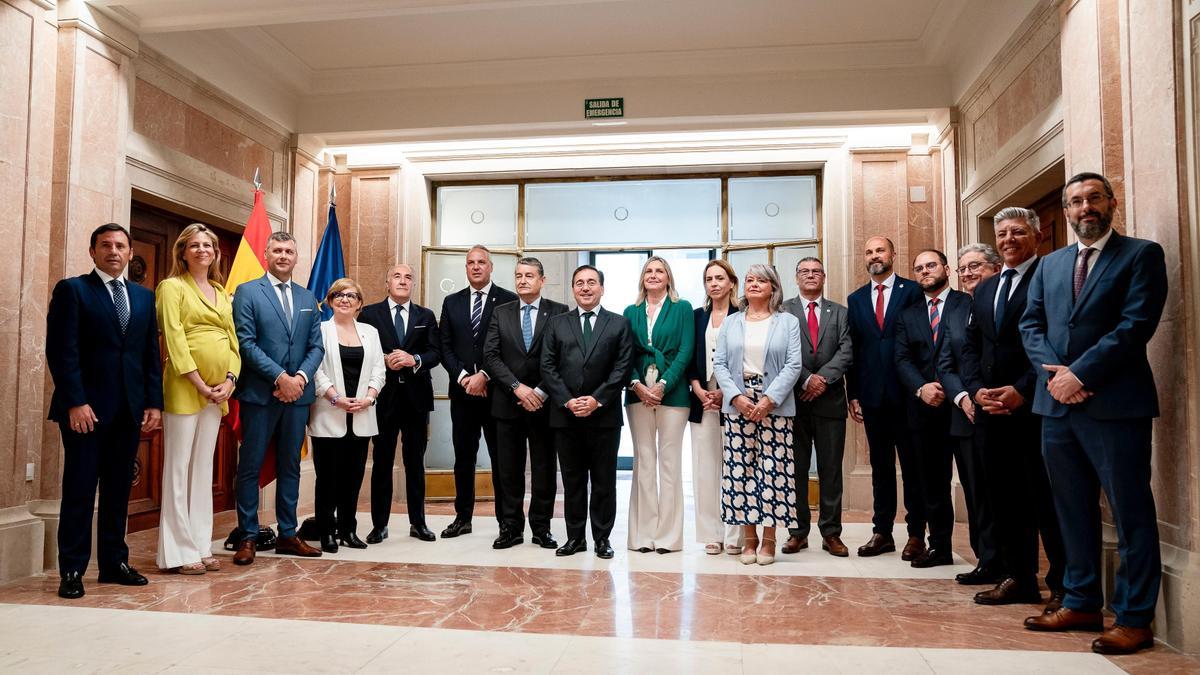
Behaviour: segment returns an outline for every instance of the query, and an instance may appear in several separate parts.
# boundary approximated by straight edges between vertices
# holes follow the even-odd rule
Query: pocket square
[[[426,326],[425,324],[421,324],[421,325],[412,326],[411,329],[412,330],[423,328],[427,327]]]
[[[303,312],[311,312],[314,310],[310,308],[302,308],[298,311]]]

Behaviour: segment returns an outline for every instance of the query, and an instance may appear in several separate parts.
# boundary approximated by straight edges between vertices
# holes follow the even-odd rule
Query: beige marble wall
[[[418,261],[403,259],[400,254],[402,244],[400,210],[401,174],[397,168],[352,170],[349,174],[351,200],[349,226],[355,233],[353,244],[347,248],[347,254],[366,293],[368,302],[377,302],[385,297],[383,281],[388,268],[395,263],[403,260],[419,270]]]

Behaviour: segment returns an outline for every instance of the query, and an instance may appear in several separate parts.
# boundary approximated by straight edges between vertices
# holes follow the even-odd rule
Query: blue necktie
[[[1009,269],[1002,272],[1003,281],[999,290],[998,295],[995,312],[995,326],[997,333],[1000,330],[1005,314],[1009,296],[1011,292],[1013,278],[1018,271],[1014,269]]]
[[[474,298],[470,317],[470,321],[472,330],[473,338],[477,340],[479,335],[482,310],[482,291],[474,291]]]
[[[129,319],[129,310],[126,297],[123,291],[123,285],[121,281],[117,279],[113,279],[109,283],[112,289],[112,296],[117,316],[123,333],[127,330]]]
[[[288,282],[282,282],[276,285],[279,288],[281,297],[281,302],[287,325],[290,329],[292,322],[292,309],[291,304],[288,298]]]
[[[531,317],[532,305],[527,305],[522,308],[523,312],[522,323],[522,335],[526,351],[530,350],[533,336],[533,331]]]

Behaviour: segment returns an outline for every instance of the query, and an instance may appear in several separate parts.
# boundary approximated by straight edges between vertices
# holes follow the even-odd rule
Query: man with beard
[[[1122,655],[1153,646],[1152,623],[1161,582],[1161,563],[1155,506],[1150,484],[1152,421],[1159,413],[1157,393],[1145,346],[1155,333],[1165,303],[1167,288],[1164,251],[1158,243],[1121,235],[1110,227],[1118,202],[1107,179],[1096,173],[1079,173],[1068,180],[1063,195],[1064,215],[1079,238],[1078,244],[1052,253],[1035,270],[1029,286],[1028,307],[1019,324],[1023,342],[1038,377],[1032,411],[1042,416],[1043,452],[1066,550],[1065,597],[1059,610],[1025,619],[1027,629],[1054,631],[1103,629],[1102,605],[1100,491],[1106,496],[1117,531],[1119,561],[1111,603],[1116,622],[1092,643],[1093,652]]]
[[[976,603],[990,605],[1042,601],[1037,581],[1039,566],[1039,532],[1050,566],[1045,580],[1052,596],[1046,610],[1055,611],[1062,602],[1063,546],[1041,451],[1041,422],[1030,408],[1037,376],[1021,342],[1018,323],[1026,307],[1029,284],[1038,267],[1039,219],[1033,210],[1009,206],[994,216],[995,238],[1005,266],[999,275],[978,286],[963,356],[962,373],[965,388],[975,404],[976,419],[983,432],[986,490],[995,514],[1001,566],[999,584],[974,596]]]
[[[950,406],[937,376],[938,355],[945,347],[945,332],[942,328],[943,318],[962,325],[970,309],[970,295],[950,289],[948,282],[948,260],[943,252],[930,249],[918,253],[913,269],[924,296],[924,302],[911,305],[902,312],[896,327],[895,350],[897,374],[904,391],[908,393],[908,423],[918,460],[922,492],[929,529],[929,549],[912,560],[911,567],[922,568],[953,564],[951,544],[954,520],[951,486],[953,449],[950,433]]]
[[[896,550],[892,534],[897,508],[895,465],[898,455],[901,469],[908,539],[900,557],[908,562],[924,553],[925,514],[916,457],[907,428],[907,402],[897,378],[894,350],[896,324],[903,309],[920,301],[922,294],[916,282],[898,276],[892,270],[895,257],[895,246],[887,237],[872,237],[866,241],[864,255],[870,282],[850,294],[848,303],[853,362],[847,374],[847,389],[850,417],[865,426],[872,470],[873,514],[873,536],[858,551],[858,556],[869,557]]]

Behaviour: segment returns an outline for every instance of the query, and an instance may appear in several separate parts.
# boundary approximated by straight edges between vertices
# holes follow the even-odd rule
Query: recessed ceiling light
[[[626,125],[628,121],[604,121],[600,122],[592,122],[592,126],[619,126]]]

